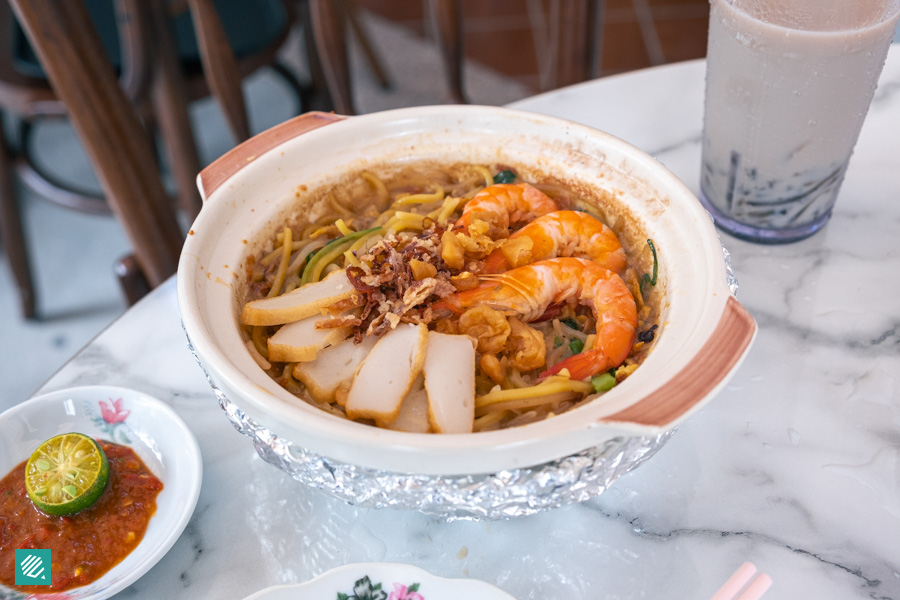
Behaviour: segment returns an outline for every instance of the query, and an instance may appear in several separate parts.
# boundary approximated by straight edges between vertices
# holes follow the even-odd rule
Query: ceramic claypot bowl
[[[178,295],[184,327],[197,357],[217,391],[256,422],[299,447],[332,460],[390,472],[447,475],[491,473],[545,463],[621,437],[656,435],[673,427],[714,396],[738,366],[755,336],[756,325],[727,287],[723,250],[710,218],[690,191],[657,161],[631,145],[602,132],[564,120],[495,107],[447,106],[395,110],[350,118],[320,113],[305,114],[256,136],[217,160],[200,174],[199,183],[205,203],[185,242],[178,272]],[[653,350],[633,375],[599,399],[548,420],[504,430],[460,435],[415,434],[375,428],[333,416],[288,393],[265,374],[246,350],[238,318],[247,287],[242,266],[291,215],[315,212],[315,190],[340,183],[362,170],[388,164],[421,161],[514,165],[526,181],[550,177],[581,192],[621,219],[616,226],[629,248],[651,237],[659,251],[660,330]]]

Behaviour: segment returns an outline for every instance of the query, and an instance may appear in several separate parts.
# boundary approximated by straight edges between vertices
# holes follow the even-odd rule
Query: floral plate
[[[245,600],[465,600],[515,600],[512,596],[496,587],[481,581],[470,579],[450,579],[436,576],[412,565],[393,563],[359,563],[341,566],[328,571],[305,583],[270,587],[249,596]]]
[[[140,544],[118,564],[92,584],[62,592],[51,592],[48,585],[47,593],[27,594],[0,585],[0,600],[99,600],[110,597],[138,579],[170,549],[185,528],[196,506],[202,480],[202,463],[199,447],[191,431],[167,404],[135,390],[109,386],[87,386],[60,390],[33,398],[0,414],[0,478],[28,457],[42,441],[61,433],[77,432],[131,447],[147,466],[163,483],[164,487],[157,498],[157,509]],[[13,552],[12,548],[0,548],[0,552]]]

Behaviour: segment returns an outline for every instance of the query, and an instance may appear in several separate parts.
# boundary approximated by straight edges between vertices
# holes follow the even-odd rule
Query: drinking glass
[[[900,0],[711,0],[706,82],[701,181],[701,200],[720,228],[740,238],[763,243],[786,243],[806,238],[816,232],[829,220],[854,146],[870,104],[900,15]]]

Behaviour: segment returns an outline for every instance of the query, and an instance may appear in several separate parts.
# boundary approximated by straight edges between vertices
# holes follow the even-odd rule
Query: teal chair
[[[303,22],[294,11],[305,8],[305,3],[289,4],[284,0],[83,0],[92,24],[123,89],[145,127],[149,138],[162,144],[157,153],[166,155],[177,193],[171,208],[182,213],[184,221],[191,222],[201,206],[194,179],[201,168],[187,110],[190,102],[212,95],[217,100],[236,144],[251,136],[241,86],[243,79],[264,66],[276,70],[296,93],[299,110],[328,107],[328,97],[321,85],[301,84],[293,73],[278,62],[277,55],[293,26]],[[62,181],[33,158],[31,139],[35,124],[42,119],[66,117],[66,107],[54,94],[41,65],[26,36],[5,2],[0,2],[0,111],[15,117],[16,128],[7,135],[0,120],[0,238],[11,264],[25,318],[34,318],[38,313],[26,241],[13,174],[43,197],[58,204],[89,213],[110,213],[110,206],[97,194]],[[128,301],[133,302],[149,289],[129,266],[135,261],[120,261],[120,276]],[[317,65],[311,65],[310,72],[317,72]],[[310,62],[319,60],[313,55],[308,56]]]

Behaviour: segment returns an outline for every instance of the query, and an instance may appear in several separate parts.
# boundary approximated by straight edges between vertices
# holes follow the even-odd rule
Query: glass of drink
[[[812,235],[828,221],[856,141],[869,106],[900,15],[900,0],[711,0],[708,50],[701,180],[701,200],[720,228],[741,238],[764,243],[794,242]]]

